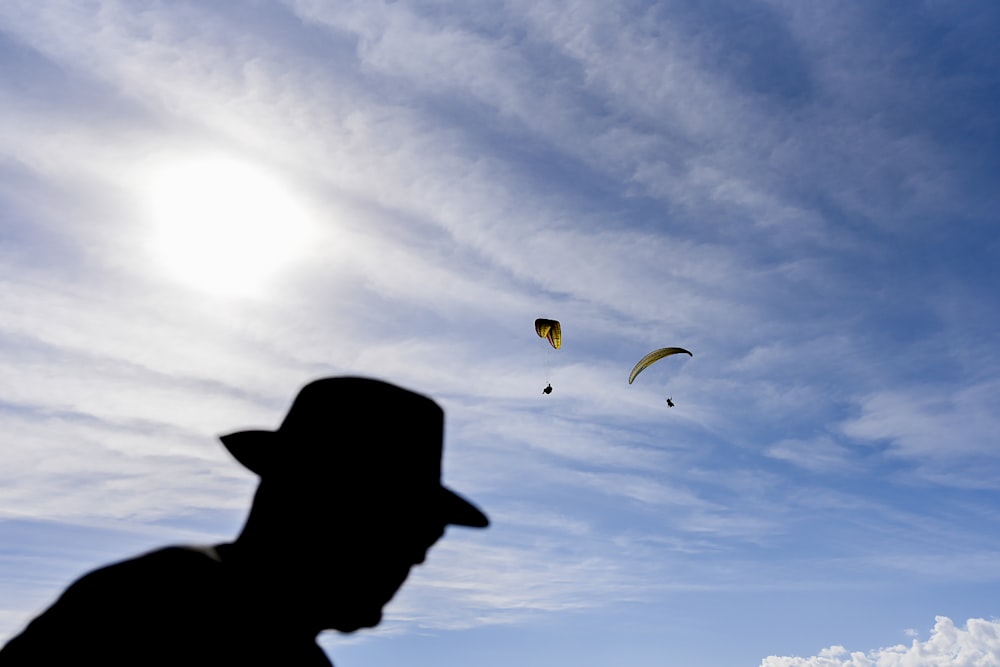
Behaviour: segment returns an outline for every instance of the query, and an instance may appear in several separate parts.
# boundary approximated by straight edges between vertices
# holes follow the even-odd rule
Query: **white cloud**
[[[917,465],[919,476],[948,485],[992,488],[1000,465],[1000,448],[998,444],[1000,421],[995,408],[1000,383],[989,380],[958,386],[924,384],[916,389],[900,389],[880,392],[863,399],[860,415],[843,423],[841,428],[845,434],[871,445],[884,447],[887,455]]]
[[[850,464],[851,454],[849,450],[828,436],[822,436],[810,440],[796,439],[785,439],[773,445],[766,450],[766,455],[814,471],[842,471],[848,468]]]
[[[937,616],[929,640],[922,642],[915,638],[910,646],[899,645],[868,651],[850,651],[842,646],[833,646],[822,650],[814,657],[792,657],[770,656],[762,660],[759,667],[994,667],[1000,664],[1000,621],[980,619],[969,619],[963,628],[955,626],[950,618]]]

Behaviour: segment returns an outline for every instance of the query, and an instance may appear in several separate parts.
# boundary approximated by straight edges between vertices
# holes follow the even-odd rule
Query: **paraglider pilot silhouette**
[[[0,666],[89,664],[102,665],[332,665],[315,640],[320,631],[331,629],[347,633],[379,624],[382,610],[449,524],[485,528],[489,520],[479,509],[441,484],[444,413],[432,399],[385,382],[363,378],[340,377],[316,380],[303,388],[277,431],[249,430],[222,436],[221,441],[238,461],[261,477],[245,527],[233,542],[209,546],[172,546],[96,570],[75,581],[60,598],[0,651]]]

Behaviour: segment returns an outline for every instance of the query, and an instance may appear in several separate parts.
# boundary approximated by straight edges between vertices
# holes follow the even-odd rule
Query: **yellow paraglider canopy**
[[[549,319],[540,318],[535,320],[535,330],[539,337],[546,338],[554,349],[559,349],[561,346],[562,338],[560,321]]]
[[[674,354],[683,353],[693,357],[692,353],[684,348],[676,347],[665,347],[653,351],[641,358],[633,368],[629,376],[628,381],[630,385],[638,375],[646,368],[655,362],[661,359]]]

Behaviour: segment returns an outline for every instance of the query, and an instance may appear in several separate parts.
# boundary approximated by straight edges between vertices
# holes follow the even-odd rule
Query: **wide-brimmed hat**
[[[238,461],[263,479],[280,476],[288,481],[307,474],[312,478],[329,473],[338,487],[362,491],[369,496],[376,495],[386,502],[410,505],[435,514],[445,523],[473,527],[485,527],[490,523],[485,514],[471,503],[441,484],[441,462],[443,450],[444,414],[439,405],[428,397],[380,380],[357,377],[334,377],[315,380],[301,389],[279,428],[275,431],[247,430],[220,436],[220,440]]]

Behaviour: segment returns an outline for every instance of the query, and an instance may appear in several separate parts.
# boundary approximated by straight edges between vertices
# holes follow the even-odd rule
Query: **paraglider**
[[[645,369],[655,362],[668,356],[680,353],[683,353],[693,357],[692,353],[684,348],[676,347],[665,347],[653,351],[641,358],[635,365],[630,373],[628,381],[631,385],[636,377]]]
[[[551,347],[549,351],[551,355],[553,350],[561,349],[562,339],[561,323],[557,320],[542,318],[535,319],[535,330],[538,336],[547,340]],[[542,391],[543,394],[551,394],[552,388],[549,377],[551,368],[547,368],[546,380],[547,385]],[[551,366],[551,361],[546,365]]]
[[[560,322],[556,320],[539,318],[535,320],[535,330],[539,337],[546,338],[554,349],[560,349],[562,340],[561,326]]]
[[[632,384],[636,377],[645,369],[655,362],[672,355],[682,353],[693,357],[692,353],[684,348],[676,347],[665,347],[653,351],[641,358],[635,365],[630,373],[628,383]],[[676,406],[671,397],[667,397],[666,402],[669,409]]]

